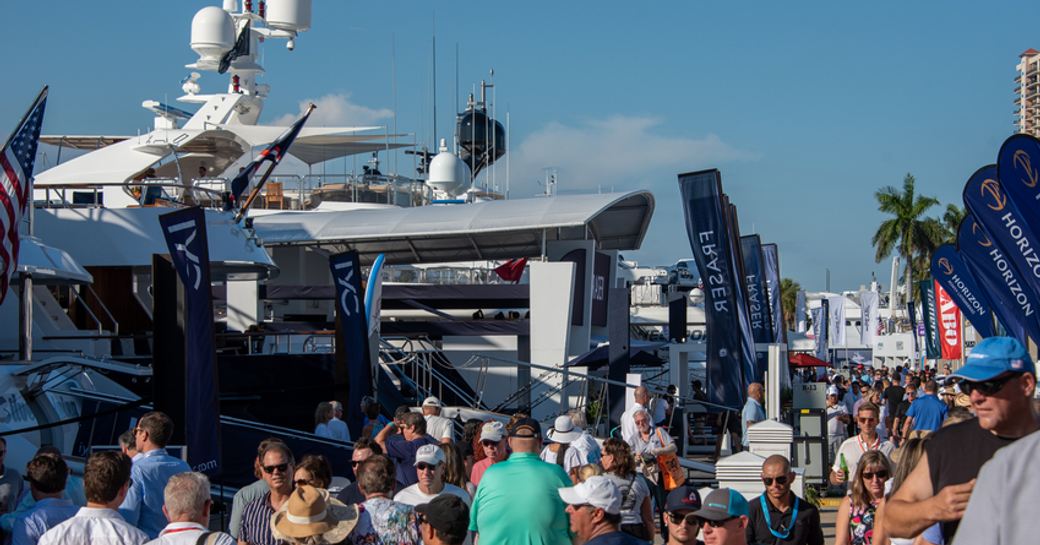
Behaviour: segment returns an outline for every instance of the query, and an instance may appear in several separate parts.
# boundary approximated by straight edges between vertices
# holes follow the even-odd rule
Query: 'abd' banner
[[[1035,300],[1040,299],[1040,254],[1040,241],[1031,230],[1016,206],[1009,199],[1001,184],[996,179],[996,165],[990,165],[980,169],[973,174],[966,184],[963,193],[965,205],[977,222],[982,225],[993,244],[988,250],[993,259],[1004,258],[1008,259],[1017,272],[1023,289]]]
[[[336,308],[338,316],[337,352],[345,356],[348,381],[348,402],[346,406],[346,421],[351,433],[351,437],[360,437],[363,424],[362,415],[359,410],[362,398],[372,394],[372,372],[369,350],[367,318],[363,302],[365,298],[361,284],[361,271],[358,252],[353,251],[330,256],[330,267],[336,290]]]
[[[717,169],[678,175],[688,235],[693,253],[703,284],[705,303],[707,346],[707,391],[710,402],[736,408],[742,406],[743,400],[741,333],[736,304],[737,279],[733,275],[731,247],[728,237],[728,229],[722,207],[721,175]]]
[[[927,359],[938,359],[941,355],[938,333],[939,327],[937,312],[937,305],[933,283],[931,279],[918,282],[921,300],[921,317],[924,324],[925,332],[925,350]]]
[[[771,324],[773,332],[772,338],[774,343],[781,343],[786,337],[786,328],[783,322],[783,315],[781,299],[781,282],[780,278],[778,248],[776,244],[762,244],[763,260],[763,273],[765,278],[771,316]]]
[[[764,281],[762,251],[759,235],[748,235],[740,237],[741,250],[744,266],[744,280],[748,296],[747,302],[753,336],[755,343],[773,343],[773,335],[768,304],[768,293]]]
[[[958,229],[958,250],[982,290],[986,292],[993,304],[992,309],[1010,335],[1016,337],[1026,345],[1026,335],[1034,339],[1040,339],[1040,321],[1036,310],[1040,307],[1031,293],[1026,290],[1008,259],[997,249],[986,231],[969,213]]]
[[[934,292],[936,297],[939,329],[939,339],[942,359],[961,359],[961,315],[951,296],[935,281]]]
[[[185,432],[189,465],[195,470],[214,476],[220,474],[220,442],[218,385],[209,255],[205,216],[202,208],[192,207],[161,215],[159,220],[172,260],[185,290],[185,398],[186,419]]]
[[[948,244],[943,244],[933,252],[931,263],[931,273],[936,280],[953,299],[977,332],[983,337],[995,336],[991,311],[992,306],[987,295],[980,289],[973,275],[952,245]]]

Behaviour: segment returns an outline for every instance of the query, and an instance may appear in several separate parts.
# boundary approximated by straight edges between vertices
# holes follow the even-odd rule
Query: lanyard
[[[795,494],[794,499],[790,526],[782,534],[773,529],[770,517],[769,510],[765,494],[760,495],[760,501],[767,526],[771,534],[775,537],[781,540],[787,540],[790,536],[798,515],[799,505],[798,497]]]
[[[856,438],[862,454],[870,450],[878,450],[880,445],[880,434],[872,444],[868,446],[867,443],[862,440],[858,434]]]

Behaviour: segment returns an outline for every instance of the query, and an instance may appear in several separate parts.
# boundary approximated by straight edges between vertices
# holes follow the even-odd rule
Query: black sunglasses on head
[[[1017,372],[985,381],[973,381],[963,380],[959,382],[959,386],[962,392],[968,395],[972,395],[972,392],[977,391],[984,396],[992,396],[998,393],[1011,380],[1019,376]]]

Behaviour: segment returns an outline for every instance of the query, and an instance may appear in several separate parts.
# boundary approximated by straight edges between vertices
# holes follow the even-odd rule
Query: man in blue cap
[[[959,523],[965,512],[980,469],[999,449],[1040,428],[1032,402],[1037,382],[1034,363],[1023,345],[1015,339],[1008,337],[990,337],[980,342],[970,353],[965,366],[951,376],[959,380],[960,389],[968,395],[977,418],[942,428],[928,442],[925,455],[889,501],[884,517],[884,527],[891,537],[912,538],[933,524],[940,523],[945,543],[951,543]]]
[[[706,544],[715,545],[747,545],[746,536],[746,531],[749,521],[749,507],[748,503],[741,493],[729,488],[721,488],[711,492],[704,500],[701,508],[691,514],[701,521],[701,530]]]

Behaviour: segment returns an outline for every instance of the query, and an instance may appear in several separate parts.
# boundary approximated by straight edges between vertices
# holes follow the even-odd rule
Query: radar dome
[[[439,152],[432,160],[429,167],[428,185],[437,190],[452,196],[456,196],[464,192],[470,185],[469,168],[460,158],[448,151],[445,139],[441,139]]]
[[[303,32],[310,29],[312,5],[311,0],[267,0],[265,20],[268,27],[289,32]]]
[[[236,39],[234,23],[230,14],[219,7],[210,6],[203,8],[197,12],[192,21],[190,47],[200,56],[199,63],[200,67],[210,65],[217,66],[221,57],[233,47]]]

